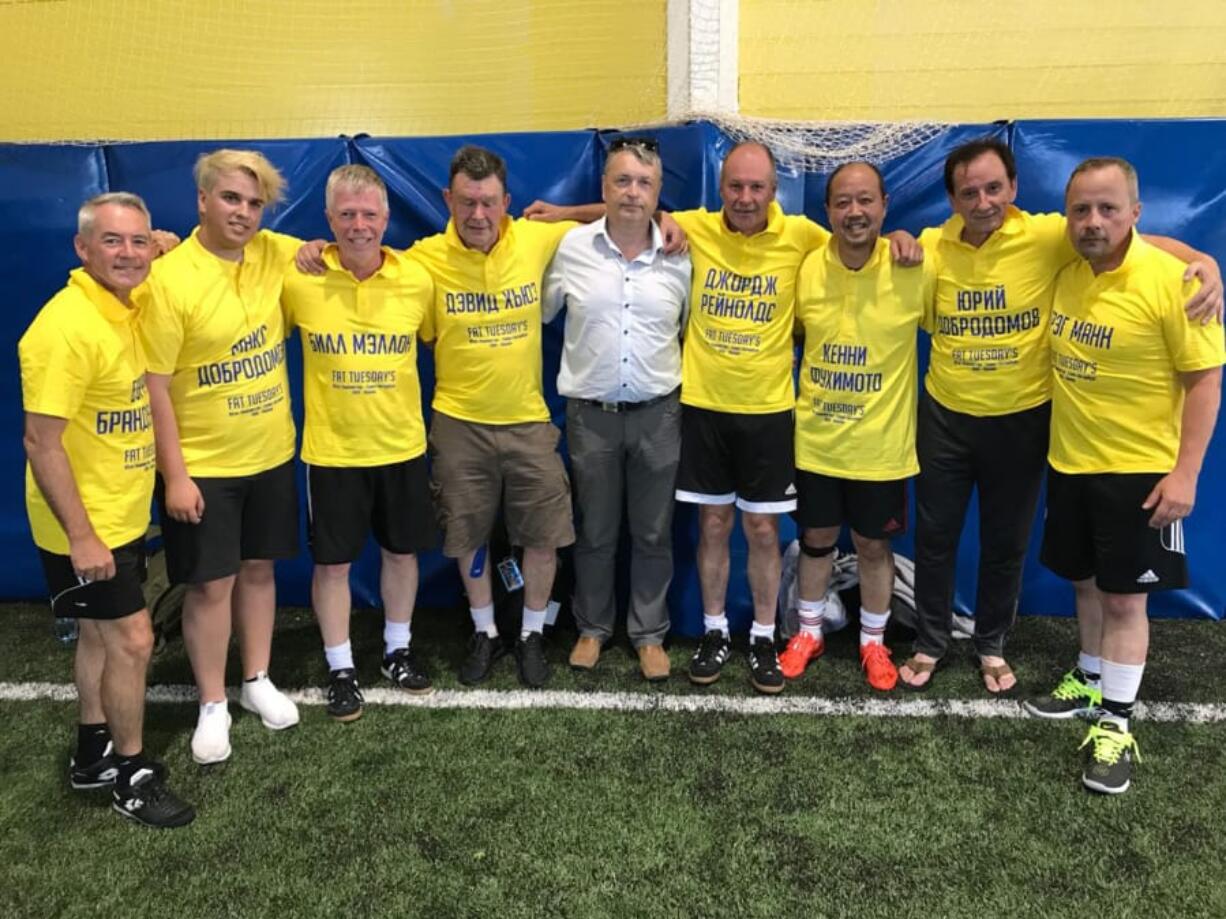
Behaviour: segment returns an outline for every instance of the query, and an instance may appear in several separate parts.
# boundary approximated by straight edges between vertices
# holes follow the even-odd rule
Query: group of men
[[[328,714],[343,722],[361,716],[363,701],[349,640],[349,570],[372,532],[382,552],[383,675],[406,692],[430,692],[431,680],[410,642],[419,552],[437,545],[457,561],[475,630],[460,680],[483,681],[505,648],[495,624],[487,543],[500,511],[523,565],[499,573],[524,589],[524,614],[513,648],[521,682],[541,687],[551,675],[542,640],[559,548],[575,543],[574,669],[593,669],[615,628],[615,557],[624,512],[631,544],[628,632],[646,680],[665,680],[673,500],[698,504],[698,565],[705,633],[687,668],[691,682],[714,683],[732,652],[725,606],[736,508],[741,510],[754,612],[747,658],[753,687],[774,694],[821,655],[832,549],[845,522],[857,550],[861,587],[860,660],[871,687],[925,689],[949,647],[955,551],[971,490],[978,489],[983,522],[974,642],[987,691],[1007,694],[1017,683],[1002,653],[1017,608],[1021,567],[1045,467],[1050,496],[1043,562],[1075,584],[1082,650],[1075,669],[1027,710],[1044,717],[1093,716],[1084,784],[1101,792],[1125,791],[1136,746],[1128,725],[1146,654],[1145,594],[1185,584],[1182,527],[1216,415],[1222,348],[1221,289],[1216,262],[1172,240],[1138,236],[1136,172],[1121,159],[1086,160],[1068,180],[1066,217],[1019,212],[1014,157],[1003,143],[977,140],[950,153],[944,177],[954,215],[940,228],[881,237],[889,195],[871,163],[844,163],[827,181],[830,229],[780,210],[774,156],[760,143],[737,144],[721,165],[721,211],[657,212],[663,168],[654,139],[625,137],[609,146],[600,204],[568,208],[536,202],[512,221],[504,162],[487,149],[462,147],[449,167],[447,229],[401,252],[383,244],[389,213],[386,186],[367,166],[341,166],[327,179],[325,213],[335,241],[307,243],[259,227],[284,182],[261,154],[219,149],[196,165],[199,225],[184,243],[157,259],[145,204],[126,192],[99,196],[81,207],[76,247],[82,266],[37,317],[20,344],[29,467],[26,498],[56,611],[82,620],[76,665],[81,720],[69,774],[74,788],[113,787],[114,810],[148,826],[182,826],[195,812],[166,786],[166,769],[141,753],[142,698],[153,635],[141,590],[150,495],[157,492],[171,579],[187,585],[182,631],[201,696],[191,755],[205,765],[231,756],[224,675],[232,623],[242,652],[241,704],[274,731],[298,723],[297,706],[267,679],[275,604],[273,560],[297,554],[298,519],[285,339],[295,326],[301,333],[312,595],[329,671]],[[915,653],[897,669],[884,643],[894,576],[890,540],[907,529],[907,479],[917,475]],[[793,512],[801,531],[799,631],[777,655],[774,621],[780,576],[779,515]],[[574,498],[542,392],[541,325],[566,310],[558,390],[564,396]],[[427,437],[417,373],[417,341],[433,347],[437,383]],[[932,334],[932,361],[919,399],[916,329]],[[793,386],[794,337],[802,338],[799,396]]]

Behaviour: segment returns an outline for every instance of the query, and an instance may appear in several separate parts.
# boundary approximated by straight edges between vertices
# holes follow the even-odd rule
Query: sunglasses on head
[[[628,148],[638,148],[651,153],[659,153],[659,143],[655,139],[644,137],[623,136],[617,138],[611,142],[608,149],[609,153],[615,153]]]

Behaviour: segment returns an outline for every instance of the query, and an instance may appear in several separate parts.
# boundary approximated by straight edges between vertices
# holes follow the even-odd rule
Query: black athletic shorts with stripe
[[[1148,524],[1154,512],[1141,506],[1162,475],[1157,473],[1115,474],[1111,473],[1065,474],[1049,467],[1047,481],[1047,507],[1041,556],[1042,563],[1060,576],[1076,582],[1093,577],[1098,587],[1105,592],[1127,594],[1145,593],[1187,587],[1188,580],[1182,520],[1156,530]]]

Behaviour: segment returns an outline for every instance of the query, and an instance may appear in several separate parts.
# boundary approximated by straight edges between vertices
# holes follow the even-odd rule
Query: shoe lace
[[[862,654],[862,658],[863,664],[866,669],[875,667],[879,667],[890,662],[891,652],[882,644],[872,642],[864,646]]]
[[[1092,754],[1095,762],[1107,765],[1115,765],[1126,751],[1131,750],[1137,762],[1141,762],[1138,746],[1132,734],[1113,727],[1105,727],[1097,724],[1091,726],[1079,749],[1083,748],[1088,744],[1092,745]]]
[[[720,651],[724,642],[723,634],[718,630],[711,630],[706,632],[701,640],[697,653],[697,657],[704,660],[714,658]]]
[[[1092,696],[1092,688],[1070,671],[1064,675],[1061,681],[1051,694],[1053,698],[1063,701],[1073,701],[1077,699]]]

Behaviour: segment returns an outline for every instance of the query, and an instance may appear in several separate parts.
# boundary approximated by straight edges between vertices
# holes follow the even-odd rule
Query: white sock
[[[411,622],[394,622],[385,620],[385,625],[383,635],[385,646],[385,655],[390,655],[396,650],[409,647],[411,640]]]
[[[491,638],[498,637],[498,631],[494,621],[494,607],[492,603],[481,607],[470,607],[470,612],[474,625],[475,631],[484,632]]]
[[[1133,665],[1117,663],[1103,659],[1101,672],[1102,676],[1101,682],[1104,707],[1108,701],[1122,705],[1130,706],[1135,703],[1145,668],[1144,664]],[[1119,715],[1109,713],[1103,717],[1116,722],[1125,731],[1129,731],[1129,720]]]
[[[721,612],[718,616],[703,615],[704,632],[715,630],[721,631],[726,639],[729,638],[729,632],[728,621],[725,613]]]
[[[1088,678],[1088,685],[1094,688],[1098,688],[1101,682],[1101,672],[1102,662],[1100,657],[1096,656],[1092,656],[1084,652],[1080,652],[1078,658],[1077,666]]]
[[[354,668],[351,644],[348,640],[341,644],[330,647],[325,646],[324,651],[328,667],[330,671]]]
[[[860,645],[874,644],[883,644],[885,630],[890,615],[889,611],[882,613],[872,613],[861,607],[860,612],[861,629],[860,634]]]
[[[751,624],[750,635],[751,642],[760,639],[765,639],[773,641],[775,632],[775,627],[774,623],[766,624],[760,623],[756,620]]]
[[[815,601],[811,600],[800,599],[798,603],[798,613],[801,632],[811,635],[816,638],[822,637],[822,630],[826,604],[824,599]]]
[[[219,712],[226,712],[228,707],[228,703],[225,699],[221,701],[200,703],[200,717],[207,717],[212,716]]]
[[[557,617],[560,610],[560,602],[551,599],[547,604],[546,609],[545,626],[553,626],[556,622]]]
[[[521,640],[527,638],[530,633],[541,633],[545,624],[547,613],[546,609],[534,610],[524,606],[521,631]]]

